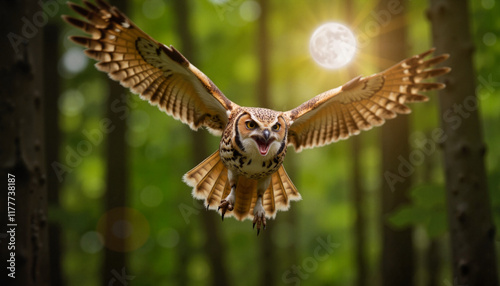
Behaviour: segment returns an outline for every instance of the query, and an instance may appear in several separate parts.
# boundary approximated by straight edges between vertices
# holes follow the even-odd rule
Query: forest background
[[[42,81],[43,121],[29,116],[25,121],[33,125],[33,143],[42,157],[43,166],[27,167],[26,176],[19,175],[18,192],[36,189],[33,184],[19,181],[33,174],[46,180],[38,183],[46,188],[33,208],[18,200],[17,216],[26,211],[25,228],[41,242],[26,255],[28,262],[40,261],[29,278],[53,285],[445,285],[458,285],[456,273],[466,274],[452,255],[454,237],[450,235],[448,211],[452,207],[446,191],[443,145],[437,134],[447,129],[442,125],[461,126],[476,114],[480,124],[462,135],[484,140],[486,203],[471,205],[471,211],[486,209],[498,229],[500,223],[500,135],[498,128],[500,117],[500,77],[498,70],[500,55],[500,5],[494,0],[470,1],[467,12],[469,27],[460,33],[471,37],[461,48],[470,49],[474,70],[468,80],[478,101],[457,101],[457,108],[452,115],[439,108],[439,93],[430,93],[428,103],[411,105],[412,115],[397,117],[395,125],[374,129],[348,140],[296,154],[291,147],[284,165],[303,198],[268,223],[268,228],[256,237],[249,221],[221,220],[217,213],[205,210],[201,202],[192,198],[190,189],[181,179],[184,173],[218,148],[218,139],[202,130],[196,133],[113,82],[93,67],[94,61],[85,57],[82,48],[69,41],[68,36],[81,33],[61,21],[60,14],[75,15],[60,1],[37,2],[16,13],[2,8],[2,36],[17,31],[36,51],[26,48],[25,42],[11,36],[2,43],[2,51],[14,55],[1,60],[38,58],[31,81]],[[264,106],[279,110],[289,110],[320,93],[338,86],[357,75],[369,75],[382,70],[404,58],[427,50],[436,45],[431,21],[436,1],[286,1],[206,0],[195,1],[129,0],[116,3],[139,27],[158,41],[175,47],[210,78],[232,101],[244,106]],[[314,63],[309,53],[309,38],[316,27],[328,21],[341,22],[352,28],[358,39],[357,55],[349,67],[328,71]],[[8,167],[9,157],[17,153],[7,145],[1,145],[3,170],[22,170]],[[6,89],[2,95],[2,126],[7,126],[9,110],[7,95],[13,89]],[[2,261],[7,233],[1,225]],[[495,253],[498,258],[500,240],[493,230]],[[20,223],[18,245],[23,245],[23,227]],[[11,85],[7,76],[2,79],[2,87]],[[40,250],[47,259],[34,255]],[[18,270],[22,273],[24,263],[20,262]]]

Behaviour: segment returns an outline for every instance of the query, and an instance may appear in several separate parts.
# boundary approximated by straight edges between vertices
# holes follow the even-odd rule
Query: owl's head
[[[237,134],[240,136],[235,139],[239,141],[246,152],[268,157],[273,157],[286,146],[286,132],[287,128],[285,120],[281,113],[272,110],[261,108],[246,108],[245,112],[240,116],[237,125]]]

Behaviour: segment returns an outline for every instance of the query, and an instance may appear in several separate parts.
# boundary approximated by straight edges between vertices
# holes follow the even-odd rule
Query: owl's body
[[[342,86],[322,93],[294,109],[284,112],[261,108],[242,107],[226,98],[210,79],[194,66],[177,50],[159,43],[138,28],[135,24],[116,8],[101,0],[96,0],[97,5],[84,0],[85,8],[69,2],[72,9],[89,21],[84,21],[68,16],[62,16],[67,22],[91,35],[91,37],[72,36],[73,41],[86,47],[85,54],[99,61],[95,66],[165,112],[196,130],[200,127],[205,127],[213,134],[222,136],[219,149],[184,176],[185,183],[193,187],[193,196],[204,201],[207,208],[216,209],[224,216],[234,216],[240,220],[251,217],[259,232],[261,225],[266,226],[265,218],[275,217],[277,210],[288,210],[290,201],[302,198],[282,166],[289,144],[298,152],[305,148],[319,147],[351,136],[380,125],[397,114],[411,112],[405,104],[411,102],[427,101],[427,97],[418,92],[443,88],[445,84],[425,82],[421,80],[449,73],[449,68],[431,68],[448,58],[446,54],[425,60],[431,50],[404,60],[383,72],[366,77],[357,77]]]
[[[218,151],[184,176],[184,180],[192,187],[194,196],[204,200],[207,208],[222,208],[222,217],[234,215],[239,220],[253,217],[259,231],[261,222],[265,226],[265,217],[274,217],[277,211],[288,209],[290,200],[297,200],[301,197],[287,175],[282,165],[286,154],[288,122],[284,113],[262,108],[237,107],[229,116],[227,125],[223,131]]]

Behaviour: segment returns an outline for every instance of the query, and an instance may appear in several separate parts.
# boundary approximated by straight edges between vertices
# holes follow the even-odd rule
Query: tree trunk
[[[441,284],[440,277],[442,265],[441,251],[442,245],[440,237],[429,237],[429,242],[425,250],[424,271],[426,271],[427,279],[424,285],[431,286],[437,286]],[[422,180],[424,183],[431,184],[433,183],[432,175],[435,168],[434,160],[434,156],[425,159],[422,174]],[[427,132],[427,138],[431,138],[433,132]]]
[[[280,249],[281,265],[279,263],[275,266],[280,268],[278,269],[283,269],[283,267],[288,267],[290,262],[294,262],[299,261],[299,251],[300,239],[298,235],[291,235],[299,232],[300,203],[298,204],[291,203],[289,211],[281,212],[277,216],[280,224],[288,224],[289,242],[286,248]],[[296,69],[287,68],[285,77],[286,79],[285,91],[286,97],[290,99],[287,103],[287,107],[298,106],[303,102],[298,102],[297,86],[297,82],[299,82]],[[285,169],[289,177],[292,178],[295,185],[300,190],[300,183],[299,179],[300,166],[299,155],[294,151],[288,151],[286,157],[284,164]],[[283,50],[286,57],[291,59],[297,54],[297,48],[301,49],[301,47],[294,47],[290,44],[288,49]],[[285,11],[285,21],[292,23],[296,20],[296,16],[291,13]],[[277,276],[282,278],[283,273],[281,271]],[[287,11],[290,11],[295,7],[291,6]],[[290,37],[290,43],[292,42]]]
[[[451,245],[454,282],[459,285],[498,285],[498,279],[494,240],[495,236],[495,227],[492,221],[492,215],[487,183],[487,178],[484,159],[486,148],[483,138],[477,99],[475,93],[476,87],[474,70],[472,60],[474,47],[471,38],[468,18],[469,14],[467,1],[431,0],[428,15],[432,25],[433,40],[438,53],[450,53],[450,58],[444,64],[452,68],[452,72],[442,77],[442,81],[446,83],[447,87],[439,93],[439,100],[441,119],[441,125],[444,132],[441,138],[444,158],[449,225]]]
[[[205,248],[211,269],[213,286],[221,286],[230,285],[228,281],[228,277],[225,260],[225,251],[224,244],[220,236],[219,223],[216,221],[217,217],[214,213],[202,212],[199,216],[207,239]],[[189,1],[183,0],[177,0],[173,2],[177,16],[176,18],[181,44],[181,50],[184,56],[189,60],[195,62],[196,58],[193,49],[193,37],[190,28],[190,16]],[[213,150],[208,150],[207,134],[205,130],[200,130],[197,132],[192,132],[191,142],[192,146],[192,158],[193,166],[197,165],[210,155]]]
[[[0,284],[27,286],[49,285],[49,251],[47,213],[47,179],[44,159],[43,112],[43,25],[33,25],[34,16],[40,9],[36,1],[2,1],[0,5],[0,34],[3,38],[0,44],[0,124],[0,173],[3,188],[0,197],[0,246],[1,268]]]
[[[44,105],[44,113],[45,123],[44,128],[45,134],[45,155],[47,176],[48,201],[50,209],[56,209],[60,208],[59,197],[59,189],[61,182],[58,180],[57,175],[51,167],[52,162],[59,162],[60,135],[58,102],[60,94],[60,79],[56,64],[59,59],[59,37],[60,33],[58,25],[52,24],[48,24],[44,31],[44,69],[43,73],[44,77],[44,96],[45,100]],[[63,278],[63,271],[61,263],[63,244],[61,237],[61,228],[58,221],[49,221],[49,228],[50,270],[50,280],[52,286],[61,286],[66,284]]]
[[[413,249],[412,228],[410,227],[401,230],[397,230],[390,226],[387,220],[387,215],[391,214],[399,207],[409,202],[408,194],[411,184],[411,175],[405,177],[404,181],[393,182],[383,179],[381,193],[382,205],[382,259],[381,263],[382,277],[382,286],[414,285],[414,256]],[[399,157],[408,158],[411,149],[408,142],[409,130],[409,116],[401,115],[395,119],[387,121],[381,129],[382,155],[382,178],[387,171],[397,175],[400,164]],[[378,39],[380,51],[378,55],[382,60],[390,60],[395,63],[407,57],[407,39],[405,10],[399,14],[400,19],[389,22],[385,30],[382,30]],[[380,11],[390,6],[391,0],[382,0],[379,6]]]
[[[101,271],[102,279],[102,285],[107,285],[116,277],[117,273],[127,272],[127,239],[128,225],[121,222],[129,220],[127,209],[129,183],[127,179],[128,177],[128,150],[125,139],[126,129],[126,119],[120,118],[124,114],[113,112],[111,103],[118,98],[125,92],[122,86],[110,80],[108,82],[110,90],[107,106],[108,106],[107,117],[114,127],[113,131],[108,134],[106,146],[106,186],[104,206],[104,218],[105,222],[102,234],[105,242],[104,260]]]
[[[367,285],[368,273],[365,256],[366,237],[365,224],[366,219],[363,211],[364,209],[364,197],[362,185],[361,166],[361,155],[360,157],[362,139],[358,136],[354,136],[351,140],[351,159],[353,163],[351,179],[352,197],[353,203],[355,210],[354,234],[355,244],[354,251],[355,249],[355,262],[357,274],[356,275],[356,286],[363,286]]]
[[[257,104],[259,107],[268,108],[270,107],[269,78],[269,49],[270,49],[268,33],[268,26],[269,0],[259,0],[261,12],[258,22],[258,28],[257,43],[259,67],[259,76],[257,86]],[[259,238],[260,240],[260,244],[259,248],[261,253],[260,257],[261,273],[259,285],[276,285],[275,272],[276,274],[276,263],[274,249],[274,245],[272,238],[274,228],[271,224]]]
[[[352,171],[351,176],[352,202],[354,206],[355,212],[354,230],[353,232],[355,243],[354,252],[355,250],[356,280],[355,285],[359,286],[363,286],[367,285],[368,277],[368,272],[365,255],[366,247],[366,228],[365,223],[366,219],[364,213],[364,191],[362,186],[363,178],[361,168],[362,168],[361,164],[362,160],[360,154],[362,150],[362,134],[351,138],[351,149]],[[352,25],[354,18],[353,1],[345,1],[347,22]],[[349,78],[353,78],[359,75],[354,66],[349,67]]]
[[[428,275],[428,279],[426,285],[429,286],[437,286],[441,284],[439,280],[440,276],[441,264],[441,254],[440,256],[441,244],[439,238],[431,238],[427,247],[426,268]]]
[[[102,285],[108,285],[117,279],[117,275],[121,275],[123,279],[128,279],[127,275],[123,275],[123,273],[129,274],[127,266],[128,231],[129,233],[128,224],[122,223],[129,220],[126,207],[128,202],[129,189],[128,172],[128,148],[126,142],[126,133],[127,127],[125,113],[117,111],[113,102],[115,102],[126,92],[120,84],[108,78],[109,94],[107,105],[106,117],[110,122],[113,127],[112,132],[108,133],[106,145],[106,186],[104,206],[105,215],[104,213],[105,226],[102,234],[105,242],[104,257],[101,272]],[[122,12],[126,13],[127,1],[112,1],[112,4],[117,6]]]
[[[261,9],[261,13],[258,22],[257,49],[258,53],[259,67],[259,76],[257,84],[257,99],[259,107],[268,108],[270,107],[269,94],[269,51],[270,47],[269,43],[268,28],[267,24],[268,20],[268,0],[259,0],[259,4]]]

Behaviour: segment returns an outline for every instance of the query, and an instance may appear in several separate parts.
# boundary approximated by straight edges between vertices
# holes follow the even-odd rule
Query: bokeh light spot
[[[230,1],[232,0],[208,0],[212,3],[216,5],[221,5],[226,4]]]
[[[261,8],[259,4],[255,1],[246,1],[240,5],[239,12],[242,19],[248,22],[252,22],[256,20],[260,17],[261,12]]]
[[[187,266],[187,272],[190,277],[196,277],[198,283],[200,283],[198,281],[205,281],[206,277],[208,277],[210,268],[207,261],[201,255],[197,255],[192,257]]]
[[[75,47],[71,47],[73,48],[70,48],[63,54],[62,61],[65,72],[66,71],[73,74],[79,73],[85,69],[88,63],[88,59],[87,57],[83,52],[81,48]]]
[[[103,247],[103,239],[100,233],[99,233],[95,231],[89,231],[87,232],[81,236],[80,241],[80,246],[84,252],[91,253],[96,253],[100,251]]]
[[[150,19],[157,19],[161,17],[162,17],[165,12],[166,8],[165,6],[165,2],[161,0],[145,0],[142,6],[142,9],[144,16]]]
[[[149,223],[142,213],[132,208],[124,207],[117,207],[106,212],[99,220],[97,226],[97,231],[101,234],[104,239],[104,245],[109,249],[119,252],[128,252],[139,248],[148,240],[150,233],[150,228]]]
[[[483,35],[483,43],[487,46],[491,46],[495,45],[496,41],[497,41],[497,37],[494,33],[488,32]]]
[[[137,132],[141,132],[146,130],[150,124],[150,116],[146,111],[142,110],[133,110],[131,113],[130,117],[128,119],[128,126],[133,130]]]
[[[142,191],[140,195],[141,202],[146,206],[149,207],[155,207],[161,204],[161,203],[163,199],[163,194],[161,190],[158,187],[154,186],[146,186]]]
[[[133,232],[133,228],[130,222],[126,220],[118,220],[113,223],[112,230],[113,233],[116,237],[124,239],[129,237]]]
[[[495,0],[482,0],[481,3],[483,7],[483,8],[488,9],[492,9],[495,5]]]
[[[58,105],[59,109],[64,115],[69,116],[74,116],[80,114],[85,104],[85,99],[81,92],[75,89],[69,89],[62,93],[62,94],[58,101]]]
[[[157,236],[157,240],[159,245],[165,248],[173,248],[177,246],[179,242],[180,238],[178,231],[174,229],[170,228],[168,228],[160,230]]]
[[[128,129],[126,133],[126,143],[131,147],[136,147],[134,148],[140,147],[145,144],[147,139],[148,139],[148,134],[145,132],[139,132],[132,130]]]

